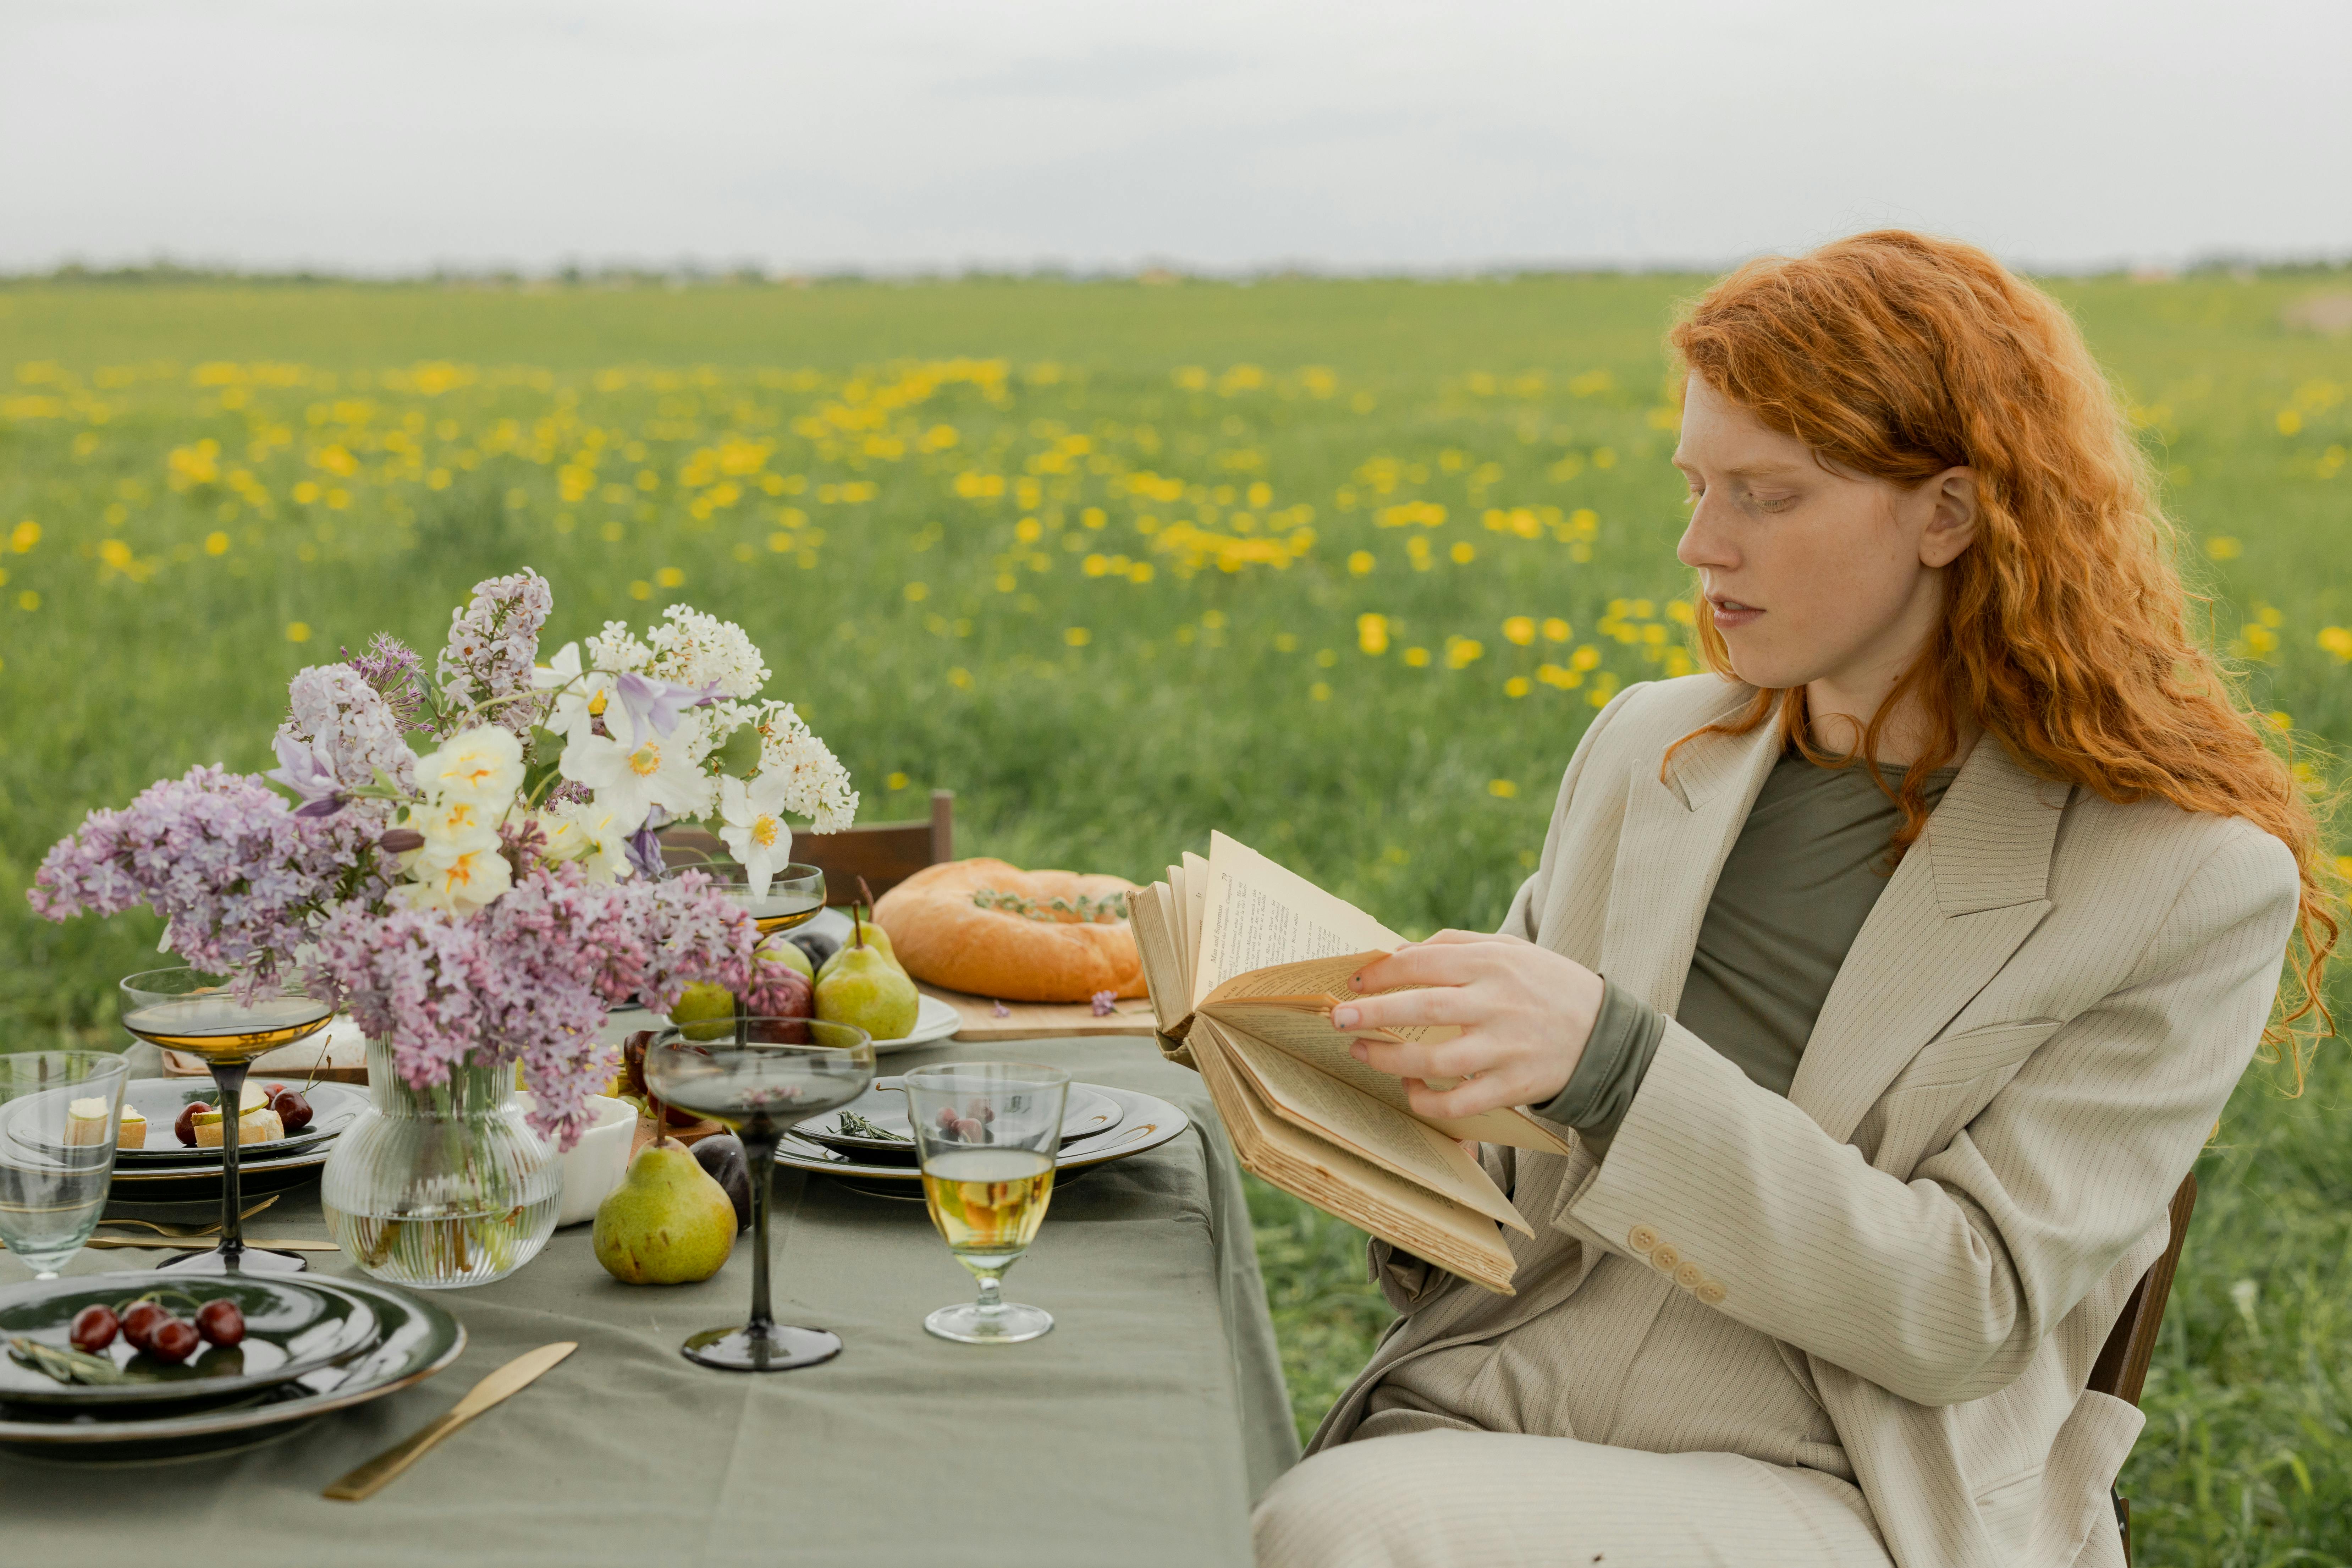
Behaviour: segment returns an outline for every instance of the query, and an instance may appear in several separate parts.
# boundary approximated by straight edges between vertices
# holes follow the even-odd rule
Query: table
[[[695,1368],[677,1352],[688,1332],[743,1319],[751,1292],[748,1236],[712,1281],[670,1289],[618,1284],[593,1261],[587,1225],[560,1230],[535,1261],[504,1282],[442,1296],[471,1336],[461,1361],[429,1382],[242,1455],[114,1470],[0,1457],[0,1559],[27,1567],[84,1562],[219,1564],[780,1564],[1205,1565],[1250,1563],[1247,1508],[1297,1454],[1237,1170],[1196,1075],[1160,1060],[1150,1040],[1098,1038],[936,1047],[886,1058],[887,1072],[933,1061],[990,1058],[1049,1061],[1082,1079],[1161,1095],[1195,1119],[1184,1137],[1058,1187],[1034,1250],[1008,1275],[1009,1294],[1052,1310],[1058,1327],[1042,1341],[1002,1349],[959,1346],[924,1333],[923,1313],[971,1292],[919,1203],[862,1194],[825,1177],[778,1170],[773,1220],[779,1315],[839,1331],[846,1347],[832,1363],[757,1377]],[[517,1398],[461,1430],[371,1500],[326,1502],[320,1487],[441,1414],[480,1376],[532,1346],[569,1338],[582,1349]],[[249,1235],[324,1236],[312,1182],[249,1223]],[[84,1251],[69,1273],[136,1268],[145,1253]],[[28,1278],[23,1263],[0,1253],[0,1282]],[[328,1276],[349,1271],[340,1254],[310,1255]]]

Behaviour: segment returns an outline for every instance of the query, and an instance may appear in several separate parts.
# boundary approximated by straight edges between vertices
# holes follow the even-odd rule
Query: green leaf
[[[758,766],[761,752],[761,737],[755,726],[747,723],[738,728],[715,755],[719,773],[748,779]]]

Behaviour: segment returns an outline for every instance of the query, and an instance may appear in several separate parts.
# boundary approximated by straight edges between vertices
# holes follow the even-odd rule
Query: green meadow
[[[152,960],[152,922],[41,922],[20,897],[43,853],[85,813],[200,762],[263,768],[289,676],[388,630],[431,654],[472,582],[530,564],[553,582],[548,647],[681,603],[740,622],[767,651],[774,680],[853,769],[866,821],[920,815],[929,789],[956,791],[960,851],[1146,879],[1220,826],[1412,932],[1495,921],[1538,850],[1556,777],[1596,707],[1626,683],[1688,669],[1672,399],[1660,335],[1699,278],[1589,276],[1482,281],[989,282],[612,289],[16,284],[0,296],[0,1049],[111,1039],[111,980]],[[2144,1564],[2352,1561],[2352,1142],[2340,1129],[2352,1063],[2326,1041],[2301,1090],[2281,1063],[2249,1074],[2200,1169],[2204,1193],[2146,1398],[2149,1424],[2126,1474]],[[2054,283],[2123,387],[2158,463],[2211,634],[2322,788],[2352,731],[2352,582],[2337,566],[2352,491],[2352,342],[2290,325],[2309,298],[2352,292],[2352,275],[2308,273]],[[1253,1209],[1299,1422],[1310,1427],[1385,1322],[1354,1232],[1260,1187]]]

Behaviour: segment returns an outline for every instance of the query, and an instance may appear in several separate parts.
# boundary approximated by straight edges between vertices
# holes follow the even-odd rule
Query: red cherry
[[[942,1131],[954,1131],[960,1120],[959,1113],[951,1107],[942,1107],[939,1111],[936,1119]]]
[[[955,1131],[959,1138],[967,1142],[979,1142],[983,1134],[982,1123],[976,1119],[965,1118],[956,1122]]]
[[[201,1305],[195,1316],[195,1328],[205,1341],[215,1345],[226,1347],[239,1344],[246,1336],[246,1325],[239,1307],[228,1298],[208,1300]]]
[[[275,1091],[269,1106],[279,1117],[284,1131],[289,1136],[300,1131],[311,1122],[314,1113],[307,1099],[299,1092],[282,1088]]]
[[[180,1364],[194,1352],[201,1342],[199,1332],[193,1324],[174,1317],[168,1317],[152,1333],[146,1353],[167,1365]]]
[[[152,1336],[158,1326],[169,1319],[169,1312],[153,1301],[141,1301],[132,1306],[121,1316],[121,1337],[136,1350],[145,1351],[150,1348]]]
[[[103,1304],[94,1304],[83,1309],[74,1316],[69,1331],[69,1340],[74,1348],[88,1352],[95,1352],[111,1344],[117,1336],[119,1322],[114,1313]]]
[[[183,1107],[173,1124],[174,1132],[182,1145],[191,1147],[197,1143],[194,1127],[195,1118],[200,1109],[208,1109],[206,1102],[191,1101]]]

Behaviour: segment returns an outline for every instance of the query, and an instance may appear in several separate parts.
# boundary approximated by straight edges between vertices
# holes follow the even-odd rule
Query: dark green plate
[[[374,1310],[365,1300],[331,1283],[256,1274],[184,1279],[150,1272],[32,1281],[0,1289],[0,1407],[107,1408],[231,1399],[349,1359],[374,1344],[380,1333]],[[121,1310],[142,1295],[156,1295],[167,1309],[192,1321],[198,1303],[223,1296],[236,1302],[246,1320],[247,1338],[236,1347],[201,1345],[197,1353],[175,1366],[138,1352],[120,1338],[96,1356],[112,1364],[121,1381],[92,1383],[61,1381],[24,1359],[10,1342],[20,1339],[59,1349],[69,1347],[69,1326],[76,1314],[94,1303]]]
[[[338,1279],[327,1283],[362,1300],[376,1316],[380,1336],[373,1348],[339,1364],[324,1367],[226,1404],[196,1411],[94,1410],[19,1407],[0,1412],[0,1451],[72,1463],[144,1464],[229,1452],[273,1440],[323,1415],[388,1395],[430,1377],[454,1362],[465,1348],[467,1335],[453,1317],[428,1300],[362,1279]],[[81,1277],[76,1282],[116,1281],[126,1295],[153,1282],[152,1272]]]

